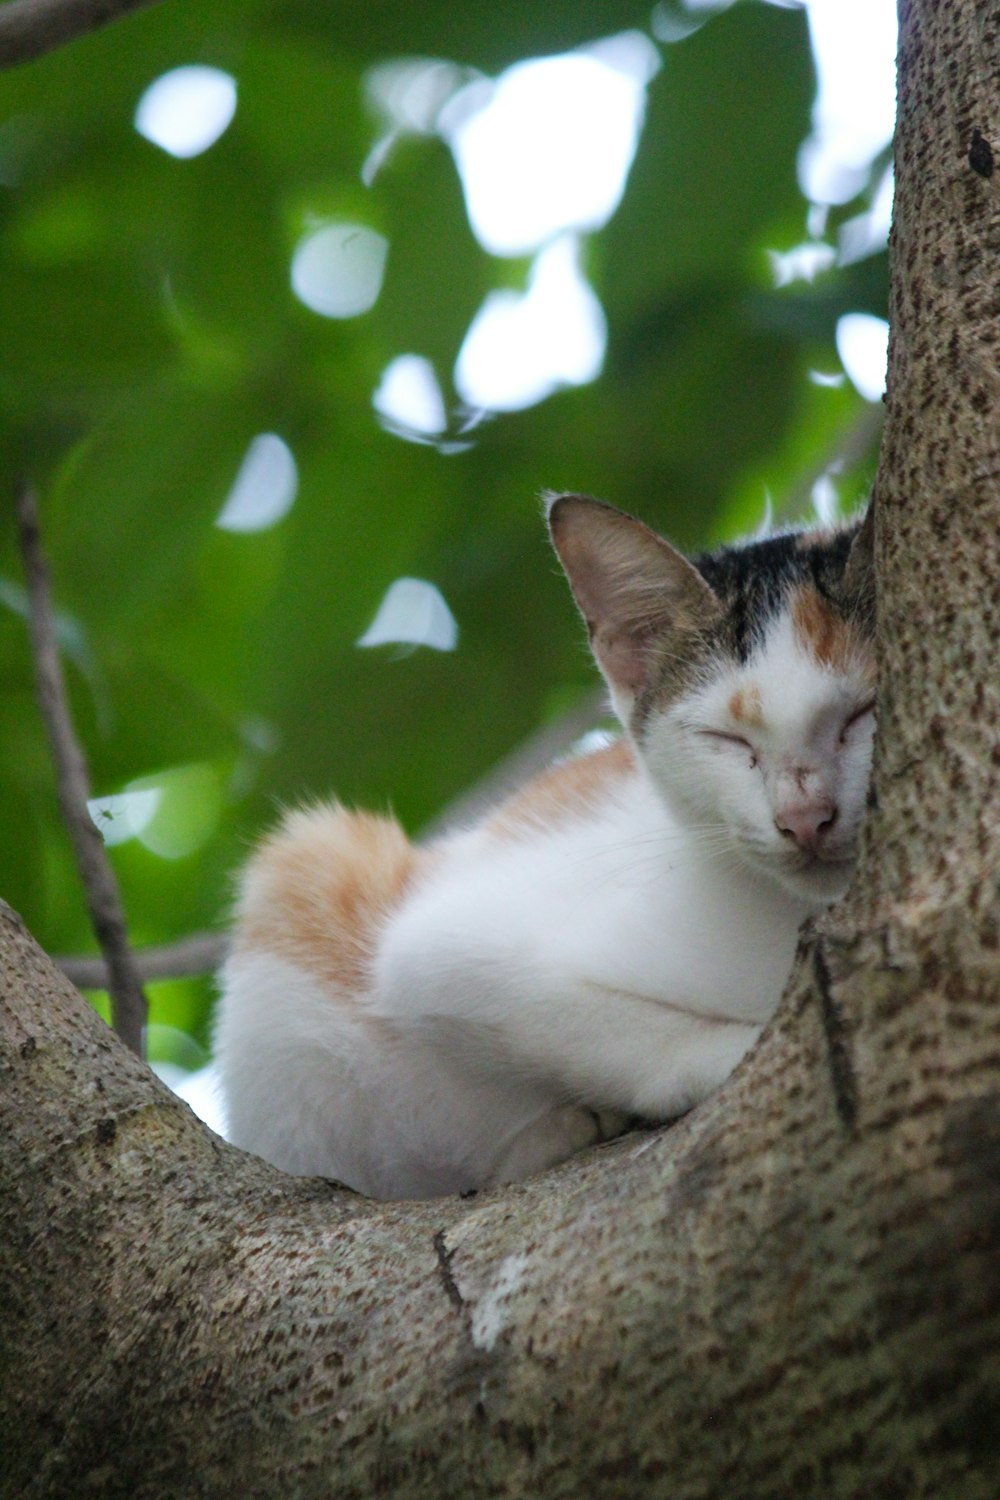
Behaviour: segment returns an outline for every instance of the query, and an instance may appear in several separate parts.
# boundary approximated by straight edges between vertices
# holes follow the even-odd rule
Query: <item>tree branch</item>
[[[74,732],[58,650],[48,569],[42,548],[35,500],[27,484],[20,485],[17,496],[18,533],[29,597],[29,626],[38,697],[56,771],[60,810],[72,841],[92,923],[105,960],[115,1032],[138,1055],[142,1056],[142,1034],[148,1004],[127,940],[125,921],[117,884],[100,835],[88,812],[89,778],[85,757]]]
[[[132,955],[138,975],[143,983],[158,980],[194,977],[210,973],[220,966],[225,954],[226,940],[224,934],[208,931],[202,931],[184,937],[176,941],[133,951]],[[75,986],[85,989],[106,989],[108,985],[108,969],[104,959],[95,955],[66,955],[54,957],[53,962]]]
[[[0,68],[13,67],[32,60],[136,10],[157,2],[157,0],[9,0],[0,9]]]

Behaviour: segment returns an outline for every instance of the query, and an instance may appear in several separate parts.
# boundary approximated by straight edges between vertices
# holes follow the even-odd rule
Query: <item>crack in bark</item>
[[[846,1130],[853,1133],[856,1126],[858,1107],[858,1087],[842,1011],[834,996],[832,981],[821,938],[817,938],[813,950],[813,968],[820,999],[820,1007],[835,1105],[840,1119]]]
[[[451,1262],[454,1251],[447,1248],[445,1229],[438,1229],[433,1236],[433,1244],[436,1255],[440,1279],[449,1300],[456,1308],[468,1324],[470,1318],[470,1312],[452,1271]]]
[[[973,130],[968,153],[968,161],[971,168],[980,176],[989,179],[994,173],[994,158],[991,146],[980,130],[977,128]]]

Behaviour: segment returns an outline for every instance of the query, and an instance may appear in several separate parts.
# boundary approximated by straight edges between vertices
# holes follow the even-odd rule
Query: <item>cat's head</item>
[[[874,731],[873,579],[870,525],[773,536],[690,561],[641,522],[600,502],[572,494],[549,501],[551,536],[589,630],[592,650],[610,688],[612,702],[660,794],[694,830],[818,909],[842,893],[848,881],[866,801]]]

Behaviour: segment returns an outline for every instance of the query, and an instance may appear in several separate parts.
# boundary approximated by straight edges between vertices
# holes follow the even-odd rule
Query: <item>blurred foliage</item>
[[[170,771],[169,796],[156,816],[166,833],[113,848],[136,942],[162,941],[223,920],[233,865],[279,803],[332,792],[421,824],[592,680],[573,610],[545,545],[536,498],[542,488],[580,488],[633,509],[689,548],[758,522],[766,493],[805,508],[812,480],[846,443],[851,461],[839,482],[849,502],[864,492],[872,447],[849,442],[867,408],[853,390],[809,383],[809,369],[838,370],[832,335],[845,310],[885,313],[885,255],[775,290],[767,255],[803,241],[807,207],[796,184],[796,150],[809,129],[814,80],[803,13],[746,0],[663,52],[624,200],[607,228],[586,241],[586,270],[608,316],[608,354],[599,380],[478,425],[459,452],[387,433],[371,407],[372,392],[388,362],[403,352],[429,357],[452,405],[451,371],[467,327],[491,287],[524,284],[527,263],[493,260],[474,241],[449,148],[434,135],[404,138],[368,188],[359,174],[378,133],[362,82],[374,63],[419,54],[486,72],[650,22],[649,7],[595,0],[495,7],[483,3],[171,0],[0,79],[0,406],[3,494],[26,472],[38,487],[60,609],[75,711],[99,795]],[[91,948],[33,695],[11,521],[0,528],[0,891],[53,952]],[[290,256],[304,225],[336,212],[371,226],[390,242],[384,291],[367,315],[336,321],[307,310],[289,289]],[[133,129],[137,100],[160,73],[190,62],[225,68],[238,82],[238,106],[231,126],[204,155],[177,161]],[[285,520],[250,535],[213,526],[254,434],[278,432],[298,461],[299,495]],[[429,579],[442,591],[462,630],[455,653],[356,649],[388,585],[401,574]],[[154,986],[154,1020],[206,1040],[208,981]],[[864,197],[835,211],[830,226],[866,208]]]

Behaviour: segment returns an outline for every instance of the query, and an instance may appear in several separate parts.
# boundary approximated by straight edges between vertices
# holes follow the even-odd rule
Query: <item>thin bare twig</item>
[[[116,882],[99,832],[88,813],[89,778],[85,757],[74,732],[58,650],[48,569],[41,544],[36,504],[29,486],[20,484],[17,495],[18,532],[29,597],[29,625],[39,702],[56,771],[59,802],[63,820],[71,837],[91,919],[106,964],[114,1027],[121,1040],[141,1057],[147,1004],[133,956],[128,946],[124,916]]]
[[[133,960],[143,983],[159,980],[195,977],[210,973],[219,967],[225,955],[227,939],[224,934],[206,931],[192,934],[171,943],[133,950]],[[107,989],[108,973],[104,959],[95,955],[68,955],[54,958],[54,963],[73,984],[82,989]]]
[[[26,63],[136,10],[157,2],[157,0],[8,0],[0,8],[0,67],[5,68]]]

